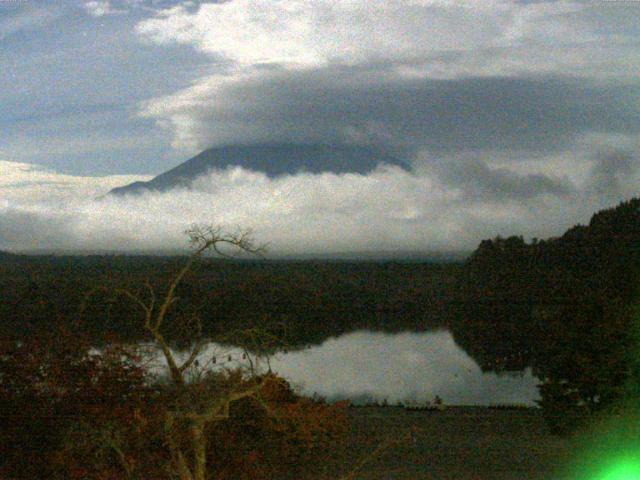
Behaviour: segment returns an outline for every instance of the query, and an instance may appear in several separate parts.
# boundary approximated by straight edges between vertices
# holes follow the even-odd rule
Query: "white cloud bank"
[[[141,22],[136,30],[145,38],[159,44],[178,43],[189,44],[201,51],[223,57],[242,67],[269,64],[285,65],[289,68],[305,68],[341,64],[355,64],[375,61],[414,62],[418,60],[428,60],[430,55],[445,52],[464,52],[524,46],[536,42],[549,46],[573,45],[589,42],[600,38],[595,24],[584,21],[583,13],[590,9],[582,2],[519,2],[503,0],[469,1],[447,0],[351,0],[338,2],[331,0],[233,0],[225,2],[202,4],[195,8],[191,3],[161,11],[156,17]]]
[[[237,168],[212,172],[194,181],[191,187],[164,192],[150,192],[137,196],[101,196],[111,188],[132,181],[130,177],[77,177],[52,173],[24,164],[0,161],[0,248],[21,251],[38,249],[131,251],[179,249],[186,245],[184,231],[191,223],[210,223],[233,228],[237,226],[253,228],[258,242],[269,242],[271,255],[331,254],[353,252],[422,252],[468,250],[475,248],[482,238],[517,234],[541,238],[559,234],[577,222],[586,222],[593,212],[636,194],[640,176],[637,159],[622,151],[605,152],[579,161],[583,169],[572,168],[574,156],[540,159],[540,169],[558,171],[558,176],[548,177],[505,164],[498,170],[476,163],[470,173],[463,169],[454,177],[428,166],[409,173],[397,167],[381,167],[369,174],[299,174],[274,178]],[[482,183],[469,181],[465,175],[480,175],[486,176]]]
[[[0,205],[6,208],[10,206],[23,206],[44,204],[48,202],[61,202],[78,201],[96,197],[115,187],[138,180],[149,180],[149,176],[118,175],[98,177],[89,177],[61,174],[36,165],[17,162],[0,161]]]

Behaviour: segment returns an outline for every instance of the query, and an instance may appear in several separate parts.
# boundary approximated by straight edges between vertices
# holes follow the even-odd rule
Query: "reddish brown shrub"
[[[59,465],[60,451],[70,431],[80,424],[92,426],[129,421],[138,405],[144,403],[150,390],[145,386],[143,373],[134,360],[119,349],[109,347],[100,353],[91,354],[86,339],[63,329],[56,329],[48,333],[42,333],[20,341],[7,341],[0,344],[0,443],[0,476],[11,478],[39,478],[52,476]],[[78,479],[84,474],[77,472]]]
[[[307,478],[317,472],[336,445],[345,438],[348,426],[345,405],[330,405],[297,396],[285,381],[275,376],[244,379],[239,371],[205,375],[199,382],[182,386],[168,385],[151,387],[145,383],[144,373],[134,358],[121,349],[112,347],[91,355],[87,341],[64,330],[49,334],[42,334],[20,343],[4,342],[0,349],[0,478],[52,478],[109,480],[135,478],[172,478],[171,459],[165,420],[167,412],[200,408],[232,391],[262,384],[258,394],[233,403],[227,419],[210,423],[205,432],[207,439],[207,478],[220,480],[235,479]],[[176,424],[171,434],[178,446],[188,443],[189,424]]]

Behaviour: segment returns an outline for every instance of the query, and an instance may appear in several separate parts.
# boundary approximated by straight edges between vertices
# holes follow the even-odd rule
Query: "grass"
[[[399,442],[393,442],[378,455],[362,467],[353,478],[361,480],[399,479],[404,480],[432,479],[445,480],[553,480],[553,470],[560,465],[568,450],[568,442],[547,432],[540,410],[534,409],[492,409],[480,407],[449,407],[443,412],[425,411],[411,411],[396,407],[350,408],[352,427],[350,446],[345,451],[336,453],[334,469],[336,475],[343,473],[354,460],[366,457],[380,445],[393,439],[406,439]]]

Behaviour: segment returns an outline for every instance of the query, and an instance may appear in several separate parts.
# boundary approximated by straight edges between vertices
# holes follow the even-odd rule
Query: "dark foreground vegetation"
[[[640,281],[640,198],[594,214],[588,226],[576,226],[557,238],[527,242],[521,237],[485,239],[465,263],[229,261],[203,257],[215,238],[251,253],[258,250],[244,237],[215,237],[217,230],[191,231],[196,251],[187,264],[183,258],[108,256],[73,257],[0,255],[0,478],[176,478],[187,480],[246,478],[401,478],[545,478],[533,465],[526,475],[519,477],[494,455],[510,455],[499,442],[515,442],[524,421],[536,431],[543,417],[552,433],[570,433],[587,420],[640,395],[640,365],[636,306]],[[452,416],[439,437],[428,435],[419,440],[433,452],[431,473],[410,476],[347,476],[374,447],[349,438],[349,416],[358,432],[379,421],[367,415],[348,415],[345,405],[331,405],[298,397],[281,378],[256,372],[208,371],[194,363],[201,342],[210,339],[246,346],[249,355],[265,355],[277,348],[294,348],[359,328],[390,331],[431,329],[445,326],[484,370],[507,371],[530,367],[541,380],[541,411],[506,413],[498,420],[479,411]],[[168,382],[150,381],[141,367],[139,352],[130,345],[151,340],[165,352],[171,372]],[[445,476],[459,468],[443,459],[462,445],[480,449],[464,461],[496,473],[486,476]],[[542,433],[518,447],[542,465],[548,464],[534,452],[556,441]],[[489,432],[476,441],[471,428],[503,422],[504,437],[492,439]],[[167,353],[168,346],[180,346],[195,354],[172,366]],[[335,464],[339,452],[349,452],[339,473]],[[403,432],[397,437],[416,443],[416,434]],[[186,373],[199,373],[193,383],[182,381]],[[447,417],[426,417],[432,426]],[[102,348],[89,354],[89,346]]]
[[[3,345],[1,361],[2,385],[0,392],[0,479],[178,479],[185,480],[221,479],[319,478],[330,450],[343,444],[348,427],[344,404],[330,405],[296,396],[285,381],[273,375],[246,377],[240,371],[211,373],[188,385],[148,383],[138,361],[119,348],[110,348],[99,354],[87,354],[89,344],[70,332],[58,331],[18,345]],[[199,472],[199,461],[204,468]]]

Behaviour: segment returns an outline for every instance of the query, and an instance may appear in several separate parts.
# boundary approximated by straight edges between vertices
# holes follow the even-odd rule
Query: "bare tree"
[[[192,319],[195,322],[193,344],[186,360],[179,365],[167,342],[162,333],[162,328],[170,308],[177,302],[176,289],[183,280],[185,276],[206,253],[211,252],[223,257],[232,257],[239,253],[261,256],[266,252],[266,245],[256,245],[251,230],[238,230],[232,233],[225,231],[222,227],[207,225],[194,225],[185,232],[188,236],[193,251],[182,267],[172,279],[166,292],[163,297],[159,299],[154,288],[148,280],[145,283],[147,294],[147,299],[127,289],[116,289],[117,292],[127,297],[137,304],[144,311],[144,329],[152,338],[161,350],[167,363],[172,381],[177,385],[183,385],[185,381],[185,373],[194,363],[206,342],[202,335],[202,319],[195,313]]]
[[[187,390],[186,373],[193,366],[207,341],[202,335],[202,320],[198,315],[194,315],[195,328],[193,330],[194,337],[185,360],[179,361],[172,351],[162,332],[162,328],[167,319],[167,315],[173,305],[177,302],[176,289],[198,261],[209,252],[224,257],[232,257],[242,253],[261,257],[266,249],[265,245],[256,245],[250,230],[238,230],[230,233],[222,228],[208,225],[195,225],[186,231],[193,251],[186,260],[184,264],[171,280],[167,290],[162,296],[158,296],[154,288],[148,280],[145,284],[146,292],[144,296],[126,289],[118,289],[117,292],[127,297],[140,307],[144,314],[143,321],[144,328],[162,352],[168,366],[170,379],[179,392]],[[165,441],[171,453],[173,470],[181,480],[204,480],[206,476],[207,439],[204,430],[213,423],[228,419],[231,405],[239,400],[251,397],[255,398],[267,409],[267,405],[259,399],[259,393],[267,381],[274,378],[269,376],[261,377],[255,377],[250,381],[240,380],[235,388],[229,389],[212,398],[206,398],[194,403],[183,402],[179,408],[169,409],[165,418]],[[186,435],[189,440],[186,447],[181,439]],[[186,322],[185,318],[172,321]],[[251,368],[252,376],[255,371]]]

